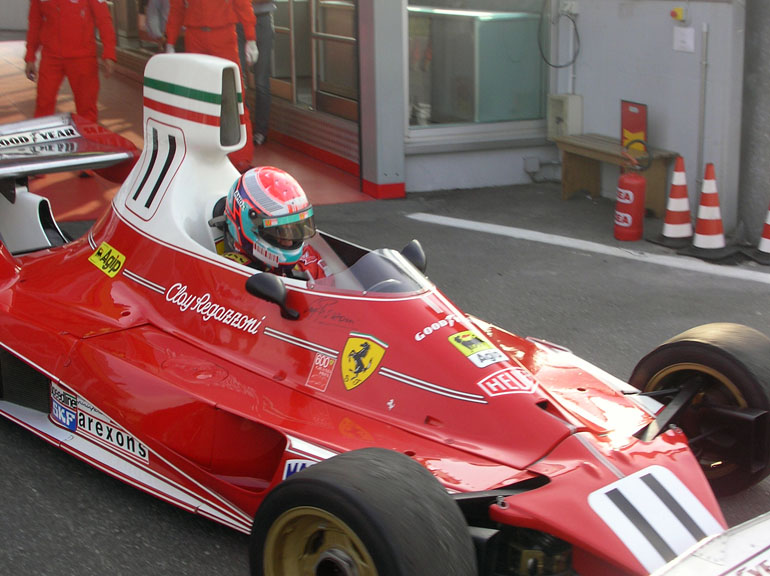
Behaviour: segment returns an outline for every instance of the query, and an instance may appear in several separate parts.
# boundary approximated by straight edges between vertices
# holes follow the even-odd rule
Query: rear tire
[[[715,323],[692,328],[672,338],[651,352],[637,364],[629,381],[636,388],[647,393],[669,389],[673,393],[655,398],[666,404],[674,397],[682,382],[695,376],[700,376],[705,384],[675,421],[686,434],[707,478],[716,494],[722,496],[738,492],[760,481],[770,473],[770,423],[766,415],[756,440],[757,446],[746,447],[741,444],[741,435],[725,420],[720,420],[711,409],[722,408],[740,412],[750,410],[770,411],[770,339],[760,332],[742,325],[726,323]],[[753,455],[750,466],[746,457],[747,451]]]
[[[251,573],[258,576],[281,576],[289,574],[359,576],[474,576],[477,572],[474,548],[467,525],[459,508],[434,477],[423,467],[403,454],[379,448],[370,448],[342,454],[314,465],[290,477],[268,494],[255,517],[250,543]]]

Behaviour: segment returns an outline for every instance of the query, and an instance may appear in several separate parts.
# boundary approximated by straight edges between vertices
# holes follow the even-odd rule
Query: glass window
[[[548,3],[543,0],[409,0],[408,10],[409,36],[409,84],[410,126],[415,127],[453,124],[486,123],[537,120],[545,117],[547,85],[547,70],[539,45],[548,46],[547,25],[543,24],[542,12]]]

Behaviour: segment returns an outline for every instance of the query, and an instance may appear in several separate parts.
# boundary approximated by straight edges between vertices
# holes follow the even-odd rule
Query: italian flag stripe
[[[144,79],[145,85],[154,89],[175,95],[218,105],[221,105],[221,94],[199,90],[159,80],[153,78],[145,77]],[[242,101],[242,93],[238,91],[237,98],[240,104]]]
[[[186,120],[212,126],[220,126],[220,117],[192,111],[191,110],[170,105],[145,97],[143,105],[158,112],[170,115]]]

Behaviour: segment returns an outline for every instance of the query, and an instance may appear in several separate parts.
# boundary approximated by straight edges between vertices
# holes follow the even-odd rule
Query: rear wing
[[[28,177],[48,173],[91,169],[110,181],[121,182],[128,176],[140,153],[136,146],[129,140],[79,116],[68,114],[61,114],[17,122],[0,126],[0,249],[0,276],[17,268],[12,256],[62,244],[68,240],[55,222],[48,200],[29,191]]]
[[[23,177],[56,172],[92,169],[111,181],[122,182],[127,176],[139,155],[137,147],[129,140],[81,117],[70,114],[61,114],[16,122],[0,126],[0,181],[14,180]]]

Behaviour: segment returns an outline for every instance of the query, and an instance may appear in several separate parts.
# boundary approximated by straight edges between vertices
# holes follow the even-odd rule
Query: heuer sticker
[[[313,388],[322,392],[326,391],[336,360],[337,359],[321,353],[316,353],[312,367],[306,383],[307,386]]]
[[[283,480],[294,474],[301,471],[310,466],[316,463],[315,461],[306,459],[291,459],[286,461],[283,474]]]
[[[115,277],[125,263],[126,257],[104,241],[96,250],[88,259],[88,260],[110,277]]]
[[[351,332],[344,348],[340,364],[343,381],[347,390],[351,390],[364,382],[377,368],[387,348],[387,344],[383,343],[372,336]]]
[[[502,395],[520,393],[533,393],[539,384],[527,370],[521,367],[515,366],[500,370],[480,381],[476,384],[489,396],[492,397]]]
[[[453,335],[448,339],[452,345],[471,361],[476,367],[483,368],[495,363],[505,361],[508,359],[503,352],[499,350],[490,343],[484,340],[477,334],[473,331],[468,331],[460,332]]]

